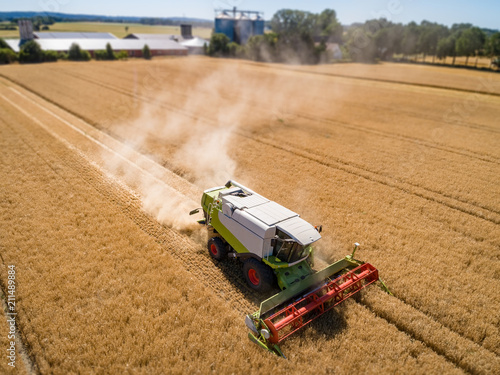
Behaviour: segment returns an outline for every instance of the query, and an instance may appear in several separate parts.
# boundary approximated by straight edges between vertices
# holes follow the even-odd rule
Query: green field
[[[65,22],[63,23],[56,23],[50,26],[50,31],[59,32],[108,32],[113,34],[119,38],[122,38],[130,33],[148,33],[159,34],[163,33],[168,34],[180,34],[180,26],[153,26],[131,23],[110,23],[88,22]],[[205,28],[193,27],[193,35],[207,39],[211,37],[212,28]],[[0,30],[0,38],[18,38],[20,33],[16,30]],[[128,32],[126,31],[125,27],[128,27]]]

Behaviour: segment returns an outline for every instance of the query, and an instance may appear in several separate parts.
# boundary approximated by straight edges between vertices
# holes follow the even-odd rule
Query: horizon
[[[105,3],[96,0],[82,1],[56,0],[49,2],[43,2],[36,0],[28,0],[15,4],[2,4],[0,11],[5,12],[48,12],[116,17],[173,18],[177,17],[194,18],[209,20],[214,19],[215,9],[237,7],[237,9],[263,11],[265,20],[270,20],[279,9],[295,9],[314,13],[318,13],[327,8],[335,10],[337,18],[342,25],[350,25],[354,23],[362,23],[369,19],[385,18],[395,23],[407,24],[413,21],[419,24],[424,20],[445,25],[449,27],[456,23],[469,23],[482,28],[498,30],[500,25],[496,15],[500,14],[500,3],[492,0],[484,0],[472,3],[464,0],[451,1],[445,0],[438,4],[428,0],[422,0],[418,2],[411,0],[359,0],[354,4],[320,0],[308,4],[294,0],[285,2],[278,1],[271,4],[261,0],[254,1],[232,0],[218,1],[187,0],[181,4],[161,4],[156,1],[146,1],[139,5],[135,2],[112,0]]]

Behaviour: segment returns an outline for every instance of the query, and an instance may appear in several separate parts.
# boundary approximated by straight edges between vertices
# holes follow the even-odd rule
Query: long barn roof
[[[99,50],[105,50],[108,42],[111,46],[114,51],[126,50],[142,50],[146,43],[151,50],[187,50],[187,48],[172,40],[155,40],[133,39],[39,39],[35,41],[40,45],[43,50],[68,51],[72,43],[76,43],[84,50],[88,50],[92,51]],[[19,39],[11,39],[6,41],[15,52],[20,52]]]
[[[35,32],[34,34],[37,39],[118,39],[116,36],[110,33],[100,32]]]

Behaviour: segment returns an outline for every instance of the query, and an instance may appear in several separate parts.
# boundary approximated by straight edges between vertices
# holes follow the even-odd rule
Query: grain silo
[[[261,14],[254,14],[252,18],[252,24],[253,30],[252,34],[255,35],[263,35],[264,33],[265,22],[263,18],[259,15]]]
[[[253,29],[252,20],[244,13],[240,13],[237,17],[235,21],[235,41],[241,45],[246,44],[248,40],[253,34]]]
[[[33,40],[34,38],[33,25],[31,20],[24,19],[20,19],[19,21],[18,19],[18,24],[20,35],[20,40],[21,44],[25,43],[26,41]]]
[[[262,12],[254,11],[241,11],[234,8],[230,10],[226,10],[222,9],[216,10],[215,25],[215,33],[220,33],[224,34],[229,38],[231,42],[236,42],[240,44],[246,44],[250,37],[256,35],[262,35],[264,32],[264,21]]]
[[[222,11],[215,17],[215,33],[220,33],[224,34],[229,38],[231,42],[234,41],[235,18],[231,16],[226,11]]]

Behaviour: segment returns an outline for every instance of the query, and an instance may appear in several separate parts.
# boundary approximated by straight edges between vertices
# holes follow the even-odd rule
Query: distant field
[[[85,22],[67,22],[63,23],[57,23],[50,26],[49,32],[108,32],[113,34],[119,38],[122,38],[130,33],[148,33],[159,34],[163,33],[168,34],[180,34],[180,27],[176,26],[151,26],[139,24],[111,23]],[[213,29],[209,28],[201,28],[193,27],[193,35],[204,38],[209,38]],[[17,38],[20,33],[16,30],[0,30],[0,38]],[[124,30],[128,25],[128,31]]]

